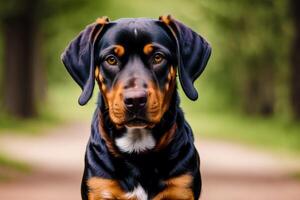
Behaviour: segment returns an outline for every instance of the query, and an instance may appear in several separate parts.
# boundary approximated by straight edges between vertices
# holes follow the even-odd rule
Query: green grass
[[[0,155],[0,165],[3,167],[10,167],[16,170],[21,171],[27,171],[27,173],[30,169],[31,168],[27,165],[21,162],[16,161],[9,158],[8,157],[1,154]]]
[[[291,177],[299,181],[300,181],[300,171],[299,171],[297,172],[296,172],[290,175]]]
[[[16,174],[25,173],[29,173],[31,169],[30,166],[22,162],[11,159],[6,156],[2,154],[0,154],[0,181],[6,181],[12,179]]]
[[[260,147],[266,148],[270,148],[282,151],[288,151],[298,153],[300,152],[300,126],[297,124],[289,122],[285,122],[280,120],[275,119],[253,118],[244,116],[240,114],[228,113],[193,113],[186,110],[188,120],[195,131],[195,133],[202,137],[222,139],[230,140],[247,144],[254,144]]]
[[[41,131],[50,127],[53,125],[55,125],[60,122],[59,119],[56,119],[55,116],[52,116],[51,113],[42,113],[37,117],[39,118],[31,119],[22,119],[16,118],[6,114],[2,113],[0,116],[0,134],[10,133],[19,134],[39,134]]]

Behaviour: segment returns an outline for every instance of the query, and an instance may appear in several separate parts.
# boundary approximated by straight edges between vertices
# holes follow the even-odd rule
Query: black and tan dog
[[[125,200],[163,200],[187,200],[199,198],[201,189],[201,179],[199,167],[199,157],[194,145],[192,130],[184,118],[183,113],[179,106],[179,99],[176,87],[176,75],[178,70],[180,82],[185,93],[191,100],[197,100],[198,94],[192,83],[200,76],[205,67],[211,52],[210,46],[203,38],[181,23],[169,16],[163,16],[158,20],[142,18],[130,19],[122,19],[110,22],[106,17],[98,19],[95,23],[88,26],[70,44],[62,55],[62,60],[68,71],[83,91],[79,99],[79,105],[85,105],[92,95],[96,79],[100,89],[98,105],[94,114],[90,139],[86,149],[85,168],[82,183],[82,200],[118,199]]]

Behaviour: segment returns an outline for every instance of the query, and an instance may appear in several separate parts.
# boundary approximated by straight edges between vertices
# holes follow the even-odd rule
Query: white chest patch
[[[146,200],[148,199],[148,196],[144,189],[143,189],[141,185],[137,185],[139,186],[135,187],[133,191],[126,194],[126,198],[131,199]]]
[[[126,133],[122,137],[115,139],[116,145],[121,151],[129,153],[133,153],[133,152],[137,153],[154,148],[156,143],[150,131],[146,129],[142,128],[127,128],[127,129]]]

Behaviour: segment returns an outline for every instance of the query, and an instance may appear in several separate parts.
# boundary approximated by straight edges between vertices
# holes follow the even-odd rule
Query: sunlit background
[[[80,180],[82,171],[84,150],[88,137],[91,117],[95,107],[97,92],[87,106],[81,107],[76,103],[81,90],[69,75],[60,60],[60,55],[69,42],[87,25],[94,22],[97,17],[107,16],[112,20],[126,17],[145,17],[156,18],[164,14],[170,14],[206,38],[212,46],[213,53],[206,69],[196,83],[200,98],[195,102],[190,101],[179,88],[181,96],[181,103],[187,118],[193,128],[202,163],[203,187],[202,199],[212,200],[279,199],[297,200],[300,196],[300,26],[300,3],[295,0],[163,0],[11,0],[0,0],[0,199],[14,200],[57,199],[80,199]]]

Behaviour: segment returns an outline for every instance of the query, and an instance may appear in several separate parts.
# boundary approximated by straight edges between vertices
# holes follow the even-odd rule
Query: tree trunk
[[[41,93],[43,87],[45,82],[40,76],[44,77],[43,74],[42,66],[38,66],[40,62],[39,62],[41,51],[37,49],[40,45],[38,42],[40,37],[36,34],[40,34],[37,23],[33,16],[31,9],[28,9],[25,13],[17,16],[14,16],[4,20],[3,24],[4,48],[4,61],[5,59],[3,74],[4,104],[6,111],[11,115],[23,118],[33,117],[37,114],[36,105],[37,93]],[[38,79],[40,83],[36,83]]]
[[[274,74],[274,68],[269,64],[267,65],[261,66],[259,70],[257,69],[255,70],[256,74],[251,74],[251,72],[248,72],[249,75],[246,81],[245,81],[242,93],[243,101],[243,106],[244,110],[247,114],[254,115],[259,115],[267,117],[274,114],[275,98]]]
[[[299,13],[300,7],[300,2],[297,0],[291,0],[291,7],[295,30],[295,36],[292,47],[291,52],[291,87],[290,85],[291,91],[291,104],[294,115],[294,117],[298,120],[300,120],[300,58],[299,54],[300,50],[300,11]]]

